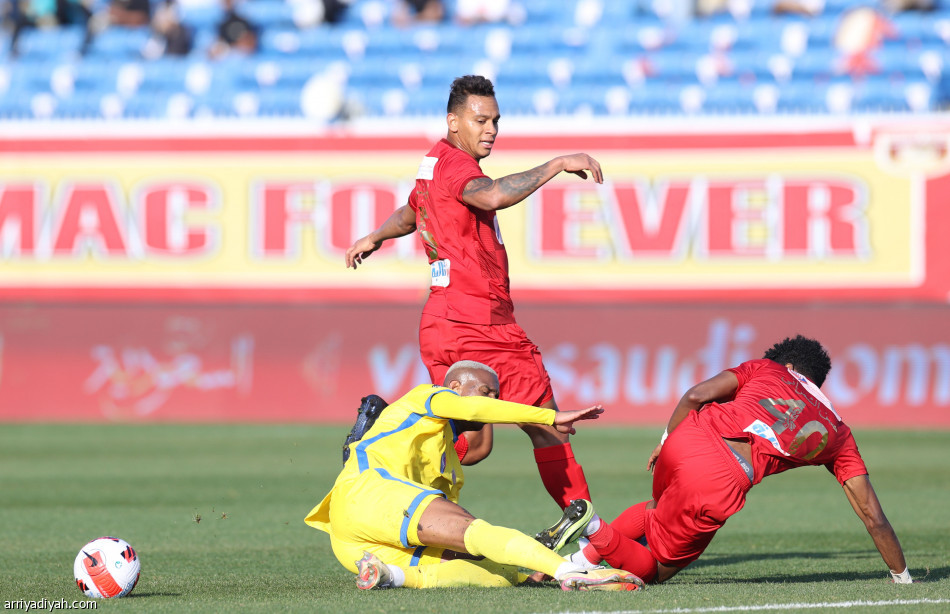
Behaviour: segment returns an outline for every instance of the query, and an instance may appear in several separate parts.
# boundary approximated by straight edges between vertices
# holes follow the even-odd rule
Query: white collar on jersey
[[[818,387],[805,376],[788,367],[786,368],[792,376],[801,383],[802,383],[809,392],[811,394],[826,406],[840,422],[840,417],[834,409],[830,401]]]

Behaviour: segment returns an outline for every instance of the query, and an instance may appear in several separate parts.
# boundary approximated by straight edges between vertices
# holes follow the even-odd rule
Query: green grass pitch
[[[99,612],[429,612],[433,613],[586,612],[701,612],[749,610],[827,612],[948,612],[950,601],[950,431],[915,432],[856,429],[856,435],[882,503],[903,544],[913,575],[921,582],[908,586],[891,585],[880,557],[833,477],[823,468],[800,469],[770,478],[751,492],[746,508],[725,526],[702,558],[667,584],[632,593],[564,593],[554,586],[483,589],[357,591],[353,577],[334,560],[327,535],[303,525],[302,518],[329,488],[340,467],[340,444],[350,425],[0,425],[0,601],[83,599],[72,578],[73,559],[84,542],[104,534],[126,538],[139,553],[143,570],[138,586],[128,598],[99,602]],[[527,438],[513,427],[500,427],[492,457],[467,471],[462,505],[487,521],[533,533],[560,516],[539,482]],[[644,466],[659,430],[580,425],[573,447],[587,474],[598,511],[610,520],[627,506],[649,497],[650,482]]]

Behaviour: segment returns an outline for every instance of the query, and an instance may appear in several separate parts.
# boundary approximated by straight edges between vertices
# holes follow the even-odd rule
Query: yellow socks
[[[477,561],[457,559],[441,563],[422,565],[404,569],[405,577],[404,588],[415,588],[459,587],[468,586],[491,587],[506,587],[515,586],[523,582],[527,576],[519,572],[517,567],[509,565],[502,565],[486,559]]]
[[[566,561],[563,557],[548,549],[530,537],[516,530],[492,525],[480,519],[476,519],[469,526],[464,535],[464,541],[466,548],[471,554],[483,556],[501,564],[512,565],[542,572],[553,577],[559,568]]]

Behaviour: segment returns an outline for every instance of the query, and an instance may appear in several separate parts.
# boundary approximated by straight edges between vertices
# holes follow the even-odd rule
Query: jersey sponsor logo
[[[438,260],[431,263],[431,286],[436,287],[448,287],[450,282],[450,261],[446,259],[447,260]]]
[[[787,456],[791,456],[782,447],[772,428],[759,420],[755,420],[754,422],[744,429],[744,431],[765,439],[770,442],[773,447],[784,455]]]
[[[434,167],[440,158],[435,157],[424,156],[417,173],[416,179],[428,180],[432,180],[434,176]]]

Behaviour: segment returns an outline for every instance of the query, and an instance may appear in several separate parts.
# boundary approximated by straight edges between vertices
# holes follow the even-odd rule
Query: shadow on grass
[[[125,600],[138,598],[157,597],[179,597],[183,594],[174,592],[163,592],[154,591],[150,592],[132,592],[121,599]]]
[[[726,582],[747,583],[778,582],[790,583],[805,583],[835,581],[872,580],[886,578],[886,568],[881,571],[858,572],[817,571],[813,573],[801,574],[775,574],[755,577],[739,578],[712,577],[700,579],[695,583],[701,584]],[[696,569],[760,561],[770,561],[786,559],[833,560],[863,558],[872,552],[837,553],[825,552],[802,552],[724,555],[715,555],[698,560],[686,569]],[[940,581],[950,577],[950,567],[942,567],[926,569],[914,568],[912,561],[910,566],[916,582]]]

